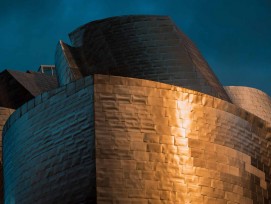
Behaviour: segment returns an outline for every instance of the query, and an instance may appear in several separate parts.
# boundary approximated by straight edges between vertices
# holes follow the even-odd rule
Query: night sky
[[[254,87],[262,90],[271,96],[271,0],[41,0],[0,0],[0,67],[1,71],[5,69],[28,70],[37,70],[40,64],[54,64],[54,55],[57,42],[61,39],[69,43],[68,33],[83,24],[95,20],[118,15],[141,14],[167,15],[171,17],[183,32],[187,34],[195,43],[210,65],[224,86],[225,85],[238,85]]]

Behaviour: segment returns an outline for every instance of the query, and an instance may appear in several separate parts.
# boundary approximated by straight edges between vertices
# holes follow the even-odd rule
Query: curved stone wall
[[[271,189],[270,180],[270,161],[271,151],[268,139],[271,135],[271,128],[267,122],[232,104],[210,96],[194,91],[160,83],[137,79],[108,76],[96,75],[94,79],[96,156],[97,198],[98,203],[181,203],[205,203],[212,204],[241,203],[245,204],[256,203],[270,203],[270,193]]]
[[[91,74],[106,74],[152,80],[184,87],[202,92],[229,101],[231,101],[219,81],[192,41],[185,36],[167,16],[148,16],[127,16],[115,17],[91,22],[79,28],[69,35],[74,47],[78,48],[80,55],[81,66],[79,68],[84,76]]]
[[[5,125],[3,137],[4,187],[4,203],[8,204],[13,203],[27,204],[32,203],[95,203],[96,198],[95,179],[94,133],[93,96],[93,82],[92,77],[87,77],[52,91],[43,93],[25,104],[14,112]]]
[[[271,98],[265,93],[260,90],[254,88],[238,86],[226,86],[225,89],[231,99],[233,103],[263,119],[267,121],[271,124]]]

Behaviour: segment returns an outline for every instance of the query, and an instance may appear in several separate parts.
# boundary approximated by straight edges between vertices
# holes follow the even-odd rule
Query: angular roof
[[[45,74],[38,72],[31,71],[27,71],[26,73],[18,71],[11,70],[7,70],[16,80],[34,96],[36,96],[42,93],[43,92],[53,89],[57,87],[57,81],[56,77],[49,76]]]
[[[64,85],[73,81],[79,79],[83,77],[79,69],[81,61],[83,60],[77,59],[80,58],[80,49],[78,52],[77,48],[72,47],[60,40],[57,46],[55,57],[55,62],[57,77],[59,85]]]
[[[10,108],[16,109],[17,108],[29,100],[42,93],[48,91],[57,87],[58,85],[56,77],[52,76],[48,76],[48,75],[37,72],[30,71],[26,72],[15,71],[11,70],[5,70],[0,73],[0,89],[1,93],[0,100],[0,106]]]

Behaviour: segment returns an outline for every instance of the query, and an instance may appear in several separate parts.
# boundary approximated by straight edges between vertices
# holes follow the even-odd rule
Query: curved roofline
[[[84,24],[82,26],[78,27],[74,30],[68,34],[69,38],[71,38],[71,34],[72,35],[78,31],[89,25],[94,24],[100,23],[112,20],[117,18],[121,18],[136,17],[157,17],[155,18],[159,17],[164,18],[171,19],[170,16],[164,15],[149,15],[140,14],[136,15],[124,15],[116,16],[100,19],[94,20]]]
[[[259,89],[253,87],[245,86],[224,86],[224,88],[231,87],[229,88],[233,87],[242,88],[253,89],[259,91],[264,94],[268,96],[270,99],[271,101],[271,96],[269,95],[265,92]]]
[[[203,104],[201,105],[208,107],[227,112],[236,116],[250,123],[254,127],[258,128],[262,128],[268,131],[268,134],[266,135],[266,139],[269,140],[271,139],[271,123],[240,107],[227,101],[221,99],[198,91],[193,90],[178,86],[168,84],[160,82],[143,79],[134,78],[130,77],[115,76],[109,75],[94,74],[89,76],[76,80],[70,83],[52,90],[44,92],[43,93],[28,101],[13,112],[6,122],[4,126],[3,131],[4,132],[8,130],[12,124],[16,122],[18,118],[22,117],[28,110],[24,112],[21,112],[21,109],[26,108],[28,103],[33,103],[36,97],[45,98],[41,101],[47,100],[51,93],[55,93],[59,90],[65,89],[65,87],[70,86],[77,83],[81,80],[87,80],[93,78],[93,84],[99,83],[99,76],[105,76],[109,78],[111,77],[120,78],[125,78],[129,80],[131,87],[134,82],[136,84],[144,82],[147,84],[148,81],[153,83],[150,87],[153,87],[154,84],[157,87],[169,90],[174,90],[185,93],[197,95],[202,97],[206,97],[205,100],[209,100],[213,102],[209,103]],[[188,98],[187,99],[189,102]]]

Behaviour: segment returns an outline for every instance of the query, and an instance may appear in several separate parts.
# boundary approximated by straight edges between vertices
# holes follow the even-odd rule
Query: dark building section
[[[91,74],[106,74],[147,79],[184,87],[199,91],[228,101],[230,100],[222,86],[212,71],[195,46],[176,26],[169,17],[163,16],[125,16],[121,17],[115,17],[97,21],[91,22],[79,28],[69,35],[73,45],[80,51],[81,66],[79,67],[81,72],[84,76]]]
[[[11,109],[2,107],[0,107],[0,133],[2,136],[2,131],[6,121],[13,112],[15,110]],[[1,165],[0,165],[2,168],[2,137],[0,137],[0,161]]]
[[[27,204],[42,203],[46,204],[51,203],[95,203],[96,197],[94,147],[95,149],[94,132],[94,127],[93,82],[92,77],[87,77],[49,92],[44,93],[31,100],[18,109],[14,113],[7,122],[5,127],[3,140],[4,146],[3,156],[4,160],[5,194],[5,203],[14,203]]]
[[[201,75],[202,73],[203,78],[207,79],[209,86],[211,86],[216,95],[210,94],[219,98],[223,99],[227,101],[230,101],[230,97],[227,96],[227,92],[224,91],[226,90],[222,90],[222,85],[219,81],[215,74],[209,66],[208,64],[199,51],[192,41],[183,33],[179,30],[179,34],[184,40],[184,44],[188,52],[195,67],[197,67],[200,73]],[[207,90],[203,88],[200,92],[206,93],[210,93],[210,89],[209,91],[207,87]],[[196,89],[194,89],[198,91],[200,90]]]
[[[49,66],[41,66],[38,72],[29,71],[25,73],[19,71],[5,70],[0,73],[0,131],[2,135],[2,130],[5,123],[8,118],[13,111],[28,101],[32,99],[38,95],[46,91],[57,88],[58,85],[56,77],[49,75],[44,74],[47,68],[48,71]],[[0,141],[0,199],[1,199],[0,203],[2,203],[3,197],[3,187],[2,189],[3,182],[2,175],[3,177],[2,170],[2,136]],[[53,68],[54,67],[50,66],[51,71],[53,72]]]
[[[77,52],[78,53],[77,49],[70,46],[61,41],[57,44],[57,48],[55,56],[55,60],[57,75],[58,81],[60,86],[63,85],[67,84],[82,77],[82,75],[80,71],[79,72],[78,64],[80,64],[80,59],[79,61]]]
[[[0,106],[8,108],[16,109],[26,102],[38,95],[46,91],[51,90],[58,87],[58,85],[56,77],[51,76],[38,72],[29,71],[26,73],[18,71],[6,70],[0,73],[0,93],[1,91],[0,100]]]
[[[3,164],[2,157],[2,132],[4,125],[6,121],[13,112],[15,110],[11,109],[2,107],[0,107],[0,135],[1,133],[0,140],[0,203],[3,203],[3,169],[2,162]]]

